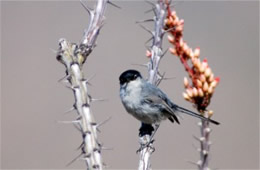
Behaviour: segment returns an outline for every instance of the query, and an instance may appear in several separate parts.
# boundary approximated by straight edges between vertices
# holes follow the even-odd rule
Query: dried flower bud
[[[177,56],[177,53],[175,48],[169,48],[170,53],[172,53],[172,54]]]
[[[189,48],[186,42],[183,44],[183,50],[186,54],[188,49]]]
[[[213,110],[209,110],[208,113],[208,114],[210,118],[213,114]]]
[[[176,11],[172,11],[171,14],[171,16],[174,20],[176,17]]]
[[[204,74],[201,74],[199,78],[202,83],[204,83],[206,80],[206,78]]]
[[[202,74],[206,69],[205,65],[201,64],[200,68],[199,66],[199,70]]]
[[[165,18],[165,22],[164,20],[166,26],[171,26],[172,24],[172,18],[171,17],[166,19]]]
[[[214,92],[214,88],[211,86],[209,86],[208,91],[209,94],[212,94]]]
[[[178,32],[181,32],[183,30],[183,26],[182,25],[178,25],[176,28],[177,33]]]
[[[204,82],[203,87],[203,91],[206,92],[207,92],[209,87],[207,82]]]
[[[190,55],[189,53],[190,57],[190,58],[194,59],[194,54],[192,49],[190,47]]]
[[[179,22],[180,25],[183,25],[184,24],[184,20],[182,18]]]
[[[197,59],[195,58],[191,58],[191,61],[194,66],[197,61]]]
[[[190,101],[190,98],[187,93],[183,92],[183,96],[185,100]]]
[[[197,84],[197,87],[201,88],[202,86],[202,82],[198,79],[196,80]]]
[[[206,69],[208,66],[208,62],[206,58],[204,58],[202,62],[203,63],[201,64],[205,66]]]
[[[208,82],[213,82],[214,80],[214,74],[212,72],[208,79],[210,81]]]
[[[197,59],[196,65],[194,65],[199,71],[200,66],[201,68],[201,63],[199,59]]]
[[[172,22],[172,26],[176,27],[178,24],[178,22],[175,18],[174,21],[171,17]]]
[[[188,88],[187,90],[186,88],[186,92],[191,99],[193,97],[193,93],[192,89]]]
[[[152,54],[151,51],[147,50],[146,52],[146,56],[149,58],[151,58]]]
[[[190,58],[191,58],[190,53],[191,55],[191,50],[188,46],[188,49],[186,51],[187,56]]]
[[[189,85],[189,83],[187,77],[184,77],[184,85],[186,89]]]
[[[173,18],[174,21],[178,23],[179,23],[179,18],[176,14],[175,18]]]
[[[181,38],[179,41],[180,46],[182,47],[184,43],[183,39]]]
[[[200,48],[195,48],[194,51],[194,57],[198,58],[200,55]]]
[[[198,96],[198,92],[197,88],[193,87],[193,96],[196,97]]]
[[[208,67],[207,69],[206,67],[205,73],[204,73],[206,77],[209,77],[212,73],[211,69]]]
[[[200,64],[199,62],[201,62],[196,58],[192,57],[191,59],[192,63],[194,66],[194,67],[198,69]]]
[[[202,97],[204,96],[204,94],[201,88],[199,88],[198,91],[199,96]]]
[[[174,42],[174,38],[172,36],[168,35],[168,40],[171,44],[172,43]]]
[[[215,80],[212,82],[211,81],[210,87],[216,88],[214,87],[216,87],[218,82]]]

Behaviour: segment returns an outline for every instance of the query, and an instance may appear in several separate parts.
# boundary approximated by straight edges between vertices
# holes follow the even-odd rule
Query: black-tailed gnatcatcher
[[[186,114],[208,121],[217,125],[220,123],[213,120],[202,116],[198,114],[175,104],[168,98],[166,94],[157,87],[143,79],[141,75],[138,71],[134,70],[127,70],[121,74],[119,78],[120,84],[120,97],[123,104],[128,113],[132,115],[143,123],[148,124],[155,124],[159,125],[162,120],[168,119],[172,122],[176,121],[179,125],[178,112],[186,113]]]

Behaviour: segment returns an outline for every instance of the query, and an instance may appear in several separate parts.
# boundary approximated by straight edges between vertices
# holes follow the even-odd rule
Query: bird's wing
[[[166,102],[165,98],[165,94],[162,93],[161,95],[157,95],[153,93],[147,93],[150,95],[147,95],[144,99],[145,102],[150,104],[153,105],[159,105],[161,109],[162,109],[165,114],[167,114],[167,115],[172,122],[173,120],[174,119],[179,125],[179,121],[178,118],[175,113],[175,109],[174,111],[170,105]]]
[[[178,118],[179,117],[178,112],[181,112],[204,120],[208,121],[217,125],[220,124],[220,123],[216,121],[209,118],[207,118],[194,112],[179,106],[171,102],[170,100],[164,92],[163,92],[157,87],[147,82],[146,87],[145,85],[142,91],[143,91],[143,96],[145,96],[146,100],[151,102],[155,104],[159,104],[163,107],[166,112],[167,115],[168,113],[170,117],[171,115],[177,123],[179,123]]]

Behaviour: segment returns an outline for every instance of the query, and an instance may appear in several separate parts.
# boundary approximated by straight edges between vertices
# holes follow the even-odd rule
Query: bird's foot
[[[153,139],[149,140],[146,144],[142,144],[138,150],[137,149],[136,153],[142,152],[141,151],[146,148],[152,149],[152,153],[153,151],[154,153],[155,149],[151,144],[154,144],[152,143],[156,140]]]

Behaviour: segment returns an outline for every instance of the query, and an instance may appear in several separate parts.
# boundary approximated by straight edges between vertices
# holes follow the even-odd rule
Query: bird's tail
[[[202,120],[208,121],[214,124],[219,125],[220,123],[216,121],[205,117],[189,110],[179,106],[175,105],[174,106],[177,110],[177,111],[190,115],[201,119]]]

